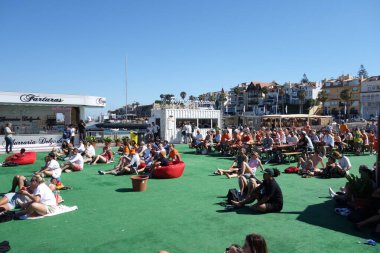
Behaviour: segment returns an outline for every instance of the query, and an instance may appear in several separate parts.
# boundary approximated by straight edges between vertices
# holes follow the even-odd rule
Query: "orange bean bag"
[[[22,165],[31,164],[35,163],[36,159],[36,152],[25,152],[23,156],[20,156],[20,153],[13,154],[9,156],[5,159],[5,162],[18,163],[16,164]]]
[[[169,164],[168,166],[164,166],[154,169],[152,173],[152,177],[155,178],[161,179],[176,178],[181,177],[185,168],[185,163],[181,161],[179,162],[169,162]]]

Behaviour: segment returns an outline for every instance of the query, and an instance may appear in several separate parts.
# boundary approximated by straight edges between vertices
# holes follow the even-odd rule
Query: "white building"
[[[221,127],[221,110],[203,109],[202,108],[196,109],[168,109],[164,108],[162,109],[152,109],[151,116],[149,122],[154,122],[160,126],[160,131],[161,139],[169,141],[171,143],[180,143],[182,136],[181,134],[182,130],[181,128],[185,122],[190,122],[196,130],[198,128],[205,137],[206,132],[212,128]]]
[[[361,113],[363,118],[368,119],[378,116],[380,112],[380,76],[375,76],[371,77],[366,79],[367,80],[362,81],[361,88],[361,92],[360,96],[361,100],[361,108],[362,112]]]
[[[81,119],[85,121],[85,108],[104,108],[106,104],[106,99],[102,97],[56,94],[38,93],[0,92],[0,134],[4,134],[4,128],[6,123],[12,123],[12,130],[16,133],[14,136],[14,151],[21,148],[32,149],[41,149],[61,143],[62,131],[64,125],[72,124],[76,127]],[[5,147],[4,137],[0,137],[1,142],[0,151],[4,151]]]

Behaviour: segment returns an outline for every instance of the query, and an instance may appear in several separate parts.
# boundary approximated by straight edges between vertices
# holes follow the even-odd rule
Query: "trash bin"
[[[140,143],[138,141],[138,136],[137,132],[131,131],[130,132],[130,139],[136,142],[136,144]]]

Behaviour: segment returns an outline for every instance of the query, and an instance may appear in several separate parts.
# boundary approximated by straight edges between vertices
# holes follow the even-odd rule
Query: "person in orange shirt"
[[[170,144],[169,147],[170,152],[169,153],[169,157],[168,155],[169,160],[174,161],[182,161],[181,157],[179,153],[175,148],[174,144]]]
[[[227,154],[228,153],[228,149],[229,143],[231,140],[232,139],[230,134],[229,133],[227,129],[226,129],[224,130],[223,131],[223,135],[222,133],[220,148],[221,146],[221,151],[223,154]]]
[[[346,123],[345,122],[341,122],[343,123],[339,126],[340,133],[342,134],[347,132],[348,131],[348,127]]]
[[[373,153],[373,148],[375,140],[375,135],[374,130],[371,130],[369,134],[368,135],[369,147],[370,155],[374,154]]]

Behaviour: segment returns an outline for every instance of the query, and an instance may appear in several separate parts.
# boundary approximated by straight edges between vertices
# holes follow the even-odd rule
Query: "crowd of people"
[[[83,170],[85,163],[95,166],[98,163],[109,163],[114,161],[116,155],[120,158],[112,170],[105,171],[99,170],[99,174],[103,175],[107,174],[118,175],[138,173],[142,173],[150,175],[156,168],[169,165],[170,162],[177,162],[181,161],[181,157],[174,144],[170,144],[166,141],[162,141],[158,138],[153,142],[145,144],[143,141],[138,145],[132,140],[125,138],[122,144],[116,152],[113,152],[110,145],[106,144],[100,154],[96,154],[95,149],[92,143],[80,140],[79,145],[74,146],[72,141],[68,140],[64,140],[60,148],[56,147],[51,150],[44,158],[45,164],[38,170],[34,172],[30,180],[22,175],[17,175],[13,178],[10,191],[0,199],[0,212],[5,211],[10,211],[20,207],[23,211],[18,213],[19,218],[25,219],[31,216],[45,215],[54,212],[58,203],[62,201],[61,197],[52,192],[64,188],[62,181],[62,173],[78,172]],[[9,156],[4,162],[9,162],[12,158],[22,156],[25,152],[24,148],[20,152]],[[46,177],[51,179],[45,182]]]
[[[377,127],[373,122],[362,129],[356,128],[350,129],[343,123],[334,129],[330,124],[317,132],[307,124],[302,128],[280,128],[276,129],[262,128],[256,131],[245,127],[231,130],[227,129],[217,129],[208,131],[204,137],[199,129],[193,129],[185,124],[183,130],[184,141],[201,154],[216,152],[223,156],[235,156],[234,162],[226,169],[215,169],[214,175],[224,175],[228,178],[237,178],[238,193],[236,198],[229,200],[228,207],[239,208],[248,204],[255,203],[249,208],[254,212],[264,213],[281,211],[284,204],[282,190],[275,178],[281,174],[278,169],[264,168],[266,163],[274,161],[274,157],[280,155],[278,147],[286,147],[287,152],[291,151],[300,154],[296,162],[297,172],[305,178],[314,176],[324,178],[350,177],[352,166],[350,159],[346,154],[360,155],[367,150],[371,156],[375,151],[375,146],[377,139]],[[12,210],[16,208],[24,209],[21,218],[52,213],[56,209],[58,202],[54,192],[61,185],[62,172],[71,172],[82,171],[85,164],[95,166],[99,163],[116,163],[111,170],[98,170],[99,175],[151,174],[156,168],[168,165],[170,161],[181,161],[181,157],[174,144],[170,144],[166,141],[161,141],[157,135],[158,126],[151,125],[148,132],[153,136],[148,143],[142,141],[138,144],[126,138],[118,150],[114,153],[109,145],[105,145],[101,153],[97,155],[93,144],[80,139],[79,145],[74,146],[71,137],[72,130],[67,126],[64,140],[61,147],[52,149],[45,158],[45,165],[39,170],[34,173],[30,180],[20,174],[13,177],[11,190],[0,199],[0,210]],[[375,183],[374,169],[361,164],[358,171],[363,182],[367,180],[371,186],[366,197],[375,201],[366,203],[366,213],[356,213],[358,208],[355,199],[354,189],[350,181],[337,192],[330,188],[328,193],[337,203],[356,215],[354,220],[355,228],[360,229],[371,224],[376,224],[375,233],[380,238],[380,205],[376,204],[380,198],[380,192]],[[225,252],[268,252],[263,237],[253,234],[247,236],[244,246],[231,245]],[[262,180],[256,176],[259,172],[263,173]],[[343,214],[343,209],[338,208],[338,213]],[[51,178],[50,182],[45,183],[45,178]],[[261,161],[263,156],[267,162]]]

